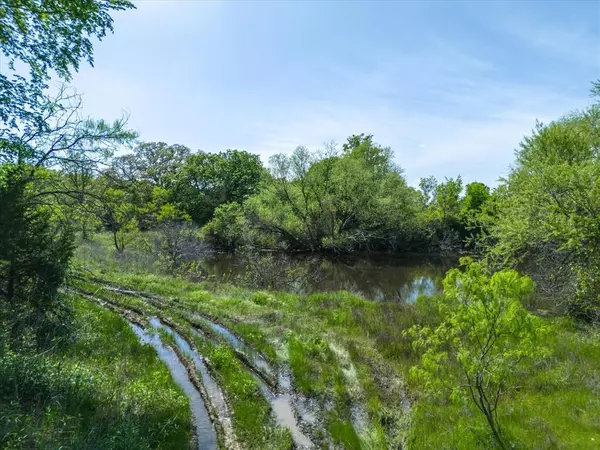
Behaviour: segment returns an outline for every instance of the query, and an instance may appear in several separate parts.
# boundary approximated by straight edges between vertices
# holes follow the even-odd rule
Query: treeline
[[[79,119],[80,98],[62,89],[57,96],[38,99],[40,111],[50,111],[51,127],[4,135],[1,174],[2,185],[3,261],[9,261],[4,292],[9,299],[18,294],[20,284],[30,270],[55,271],[57,283],[66,269],[75,233],[87,240],[94,232],[109,232],[116,251],[121,253],[139,232],[158,231],[156,241],[171,268],[178,267],[194,247],[204,244],[220,250],[258,250],[343,252],[364,251],[424,252],[467,252],[487,258],[494,267],[519,267],[533,275],[542,291],[578,299],[568,310],[583,317],[596,318],[598,301],[600,261],[595,253],[600,239],[598,229],[598,105],[546,125],[538,124],[533,133],[522,142],[510,174],[494,191],[478,181],[464,186],[460,176],[439,182],[432,176],[421,180],[417,189],[408,185],[400,167],[394,163],[393,150],[375,143],[372,135],[353,135],[339,148],[332,145],[316,153],[299,146],[292,154],[275,154],[264,168],[258,156],[237,149],[216,153],[193,152],[185,146],[160,143],[137,143],[123,121],[112,123]],[[116,157],[110,156],[127,144],[133,151]],[[21,266],[21,254],[36,255]],[[32,251],[47,248],[49,253]]]
[[[372,135],[352,135],[339,150],[333,145],[322,151],[312,152],[300,146],[291,155],[279,154],[272,157],[266,169],[257,156],[241,150],[229,150],[219,153],[193,152],[185,146],[160,143],[141,143],[132,152],[106,162],[107,166],[92,163],[72,171],[62,169],[57,175],[64,177],[69,190],[85,188],[89,194],[86,201],[71,205],[80,211],[74,222],[83,237],[102,229],[112,232],[115,249],[121,253],[134,233],[190,223],[201,229],[203,238],[218,249],[232,251],[241,247],[287,251],[328,251],[333,252],[378,251],[449,252],[472,248],[476,235],[482,231],[479,218],[493,196],[483,183],[472,183],[464,187],[460,177],[439,182],[432,177],[421,180],[420,190],[407,185],[401,168],[394,163],[391,149],[374,143]]]
[[[598,320],[600,285],[600,223],[599,106],[594,105],[547,124],[538,123],[520,145],[508,177],[492,190],[478,181],[464,186],[460,176],[439,181],[432,177],[421,179],[418,189],[408,185],[400,167],[394,163],[392,149],[376,144],[372,135],[353,135],[339,148],[333,145],[315,153],[299,146],[293,153],[274,155],[265,168],[257,155],[231,149],[217,154],[194,152],[183,146],[146,142],[133,147],[133,152],[106,161],[104,166],[94,163],[83,170],[80,163],[76,172],[63,169],[51,173],[68,184],[67,192],[86,186],[85,202],[72,202],[70,216],[84,237],[92,231],[110,230],[117,251],[123,251],[128,239],[138,231],[163,230],[163,244],[171,250],[172,260],[193,240],[200,240],[220,250],[260,249],[337,252],[370,251],[421,252],[467,252],[486,259],[492,268],[514,267],[523,270],[536,280],[540,294],[566,299],[563,306],[572,314],[587,320]]]

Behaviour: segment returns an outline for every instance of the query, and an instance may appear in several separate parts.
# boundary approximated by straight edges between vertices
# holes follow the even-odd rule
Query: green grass
[[[244,368],[231,349],[223,345],[215,345],[210,341],[194,336],[191,332],[181,313],[173,308],[161,311],[135,297],[118,293],[104,289],[93,283],[87,281],[75,280],[70,284],[76,288],[92,292],[101,300],[108,300],[121,305],[126,308],[133,308],[143,311],[147,314],[168,315],[171,321],[177,325],[177,331],[189,340],[194,342],[201,355],[205,356],[219,386],[223,389],[225,396],[232,411],[232,419],[237,441],[245,448],[252,449],[289,449],[291,445],[291,437],[288,431],[276,425],[270,413],[270,405],[260,392],[257,380]],[[176,345],[173,336],[164,330],[158,330],[162,341],[172,346]]]
[[[229,348],[222,345],[213,345],[204,339],[196,338],[195,342],[201,353],[207,357],[215,375],[217,383],[222,387],[233,411],[233,423],[237,438],[244,448],[253,449],[291,449],[291,436],[289,432],[275,424],[270,412],[270,406],[260,391],[258,383],[242,365]]]
[[[165,309],[167,316],[176,311],[176,305],[210,314],[232,329],[271,360],[290,368],[298,391],[334,408],[323,416],[330,438],[346,448],[396,448],[401,445],[418,449],[456,448],[460,449],[489,448],[492,442],[482,415],[471,406],[423,396],[418,385],[407,384],[407,373],[419,359],[403,331],[415,324],[435,324],[438,319],[430,301],[420,301],[414,306],[373,302],[342,292],[304,296],[281,292],[254,291],[216,283],[195,283],[154,272],[127,271],[114,260],[107,264],[96,259],[79,259],[79,265],[88,267],[98,276],[135,289],[152,292],[168,299]],[[548,343],[551,355],[543,361],[516,373],[511,383],[516,388],[503,399],[499,409],[500,422],[512,448],[561,449],[591,449],[600,447],[600,341],[599,330],[577,326],[567,319],[546,319],[552,329]],[[354,404],[362,405],[367,412],[367,427],[363,430],[355,430],[350,421],[350,407]],[[401,398],[407,391],[413,405],[409,414],[403,412]],[[219,374],[221,383],[234,385],[233,380]]]
[[[187,399],[173,382],[167,369],[159,360],[151,347],[141,345],[125,321],[118,316],[82,299],[65,296],[64,301],[73,307],[75,332],[72,341],[42,353],[14,352],[3,344],[0,364],[0,448],[83,448],[112,449],[187,448],[190,438],[191,418]]]

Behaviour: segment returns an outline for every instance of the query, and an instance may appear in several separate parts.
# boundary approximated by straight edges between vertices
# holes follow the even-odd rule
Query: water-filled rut
[[[261,391],[271,406],[276,422],[290,431],[295,444],[299,448],[312,448],[313,444],[300,427],[295,412],[291,390],[291,381],[288,373],[279,376],[277,385],[280,392],[276,392],[264,379],[264,374],[271,378],[275,372],[270,364],[255,350],[222,325],[211,320],[195,312],[194,319],[228,342],[231,347],[240,352],[252,363],[253,367],[249,371],[258,383]],[[314,416],[306,410],[302,413],[297,414],[308,423],[314,422]]]
[[[158,330],[162,330],[172,337],[177,348],[184,356],[192,361],[195,369],[201,376],[202,386],[206,393],[206,400],[214,410],[216,414],[215,420],[220,422],[228,448],[235,447],[235,438],[231,424],[230,413],[222,391],[220,387],[210,374],[203,358],[190,344],[187,340],[176,331],[156,317],[152,317],[149,321],[150,325]]]
[[[149,334],[138,325],[129,322],[129,324],[142,343],[151,345],[155,350],[159,358],[167,367],[174,381],[182,390],[189,399],[192,414],[195,426],[195,439],[198,450],[214,450],[218,449],[217,435],[201,395],[189,378],[187,371],[175,352],[170,348],[163,344],[158,334],[156,333]]]
[[[175,307],[191,320],[188,320],[193,327],[192,331],[196,336],[219,343],[215,338],[222,340],[233,349],[249,372],[256,380],[264,397],[270,404],[276,423],[290,431],[296,447],[300,449],[313,448],[314,444],[302,428],[301,423],[309,427],[317,422],[313,405],[306,399],[294,394],[291,385],[291,378],[288,372],[284,370],[278,373],[264,357],[225,326],[202,313],[183,308],[179,305]],[[173,337],[175,345],[182,354],[193,362],[201,377],[211,403],[224,430],[226,441],[233,443],[234,439],[230,421],[230,415],[222,391],[211,375],[203,359],[184,337],[158,318],[153,317],[148,320],[154,328],[162,330]],[[105,284],[105,289],[116,293],[134,296],[160,309],[165,309],[164,299],[146,293]]]

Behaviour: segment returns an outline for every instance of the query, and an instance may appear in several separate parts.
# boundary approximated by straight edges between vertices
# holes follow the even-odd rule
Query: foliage
[[[239,150],[229,150],[216,154],[202,152],[188,156],[176,179],[173,197],[178,206],[188,214],[199,225],[204,225],[212,218],[215,210],[219,205],[229,203],[241,203],[257,191],[259,182],[263,174],[263,168],[258,156]]]
[[[0,75],[0,119],[3,125],[0,138],[3,138],[4,129],[13,129],[20,123],[36,122],[38,128],[45,126],[43,116],[39,114],[39,100],[53,70],[62,80],[70,80],[73,69],[77,72],[81,59],[93,64],[92,39],[101,39],[112,30],[113,21],[109,12],[133,8],[133,4],[126,0],[12,0],[3,2],[0,14],[0,51],[8,64],[8,71]],[[28,79],[17,74],[14,63],[21,63],[30,69]]]
[[[38,343],[47,330],[57,325],[52,319],[60,306],[56,305],[57,289],[63,280],[72,251],[71,221],[66,218],[68,210],[62,207],[72,205],[74,197],[81,203],[81,183],[65,183],[66,179],[47,169],[63,169],[73,173],[75,167],[89,168],[109,155],[113,147],[134,137],[126,128],[124,119],[110,123],[80,117],[81,98],[62,86],[54,96],[43,92],[53,70],[61,79],[70,79],[71,71],[78,69],[80,59],[93,62],[91,39],[104,37],[107,31],[112,31],[111,11],[134,7],[129,1],[50,1],[20,0],[4,2],[0,14],[0,51],[8,62],[9,74],[0,74],[0,165],[0,227],[5,231],[0,239],[0,263],[1,297],[6,300],[17,320],[12,323],[13,338],[26,339],[24,329],[33,327]],[[17,75],[14,63],[22,63],[30,69],[29,78]]]
[[[506,270],[489,275],[482,264],[463,259],[465,270],[451,269],[444,280],[444,293],[436,298],[441,323],[437,327],[415,326],[407,332],[415,338],[414,347],[424,350],[420,365],[411,369],[411,375],[422,383],[427,394],[447,396],[458,403],[470,399],[484,416],[496,441],[503,449],[506,445],[498,420],[498,408],[500,400],[512,387],[509,381],[510,376],[525,360],[544,356],[540,341],[544,328],[540,321],[525,310],[520,299],[532,294],[534,286],[530,278],[519,276],[516,271]],[[459,377],[449,375],[452,364],[459,367]]]
[[[462,202],[462,208],[467,212],[476,212],[481,211],[485,204],[489,201],[491,196],[489,187],[482,183],[478,182],[474,182],[467,185],[465,190],[466,190],[465,196]]]
[[[260,193],[247,202],[249,213],[260,229],[275,235],[291,249],[366,250],[383,246],[398,247],[407,246],[411,229],[414,225],[418,200],[416,191],[407,186],[400,169],[393,164],[391,149],[374,144],[371,136],[352,136],[343,147],[343,154],[338,154],[334,146],[322,152],[312,153],[303,147],[298,147],[291,156],[280,154],[270,158],[272,178],[265,181]]]
[[[600,166],[598,158],[600,107],[592,106],[586,110],[574,113],[547,125],[538,124],[532,135],[524,140],[517,155],[517,162],[505,183],[505,188],[498,200],[497,220],[490,229],[493,240],[489,253],[490,260],[499,265],[511,265],[522,264],[529,268],[535,261],[535,266],[529,269],[534,277],[540,280],[543,289],[560,293],[570,299],[566,307],[577,317],[590,321],[600,321],[600,300],[598,296],[600,284],[600,261],[597,256],[600,248],[600,236],[597,225],[600,214]]]
[[[424,213],[424,221],[421,225],[428,235],[428,243],[429,247],[441,252],[453,252],[464,247],[467,234],[467,226],[472,217],[471,212],[477,209],[471,206],[472,196],[468,193],[462,198],[463,184],[461,177],[453,178],[446,178],[445,182],[440,183],[433,176],[421,179],[419,184],[426,209]],[[471,191],[476,186],[486,187],[481,183],[471,183]]]
[[[93,64],[91,37],[102,39],[108,31],[112,31],[112,19],[109,14],[113,10],[122,10],[133,7],[131,2],[123,0],[112,0],[60,1],[20,0],[8,2],[4,5],[1,21],[0,46],[11,67],[17,59],[30,67],[32,77],[43,78],[47,76],[50,70],[54,70],[62,78],[70,78],[72,68],[77,70],[82,58]]]
[[[217,207],[214,212],[214,215],[211,221],[203,227],[203,231],[208,242],[219,248],[231,251],[246,243],[247,239],[249,225],[245,216],[243,208],[239,203],[226,203]]]
[[[20,128],[4,128],[0,156],[2,163],[0,177],[0,227],[5,230],[0,238],[0,279],[2,283],[0,294],[14,309],[14,314],[22,319],[15,323],[14,334],[23,336],[21,327],[36,328],[38,342],[42,341],[47,328],[56,325],[52,318],[59,305],[55,305],[57,290],[63,280],[73,248],[72,209],[74,202],[82,204],[85,186],[73,182],[73,178],[62,176],[52,169],[64,168],[71,173],[78,167],[85,170],[109,154],[115,144],[126,142],[134,136],[124,128],[123,120],[110,125],[104,122],[79,118],[80,101],[62,88],[56,96],[39,99],[39,110],[34,113],[43,125],[34,120],[22,123]]]
[[[3,165],[0,177],[0,225],[3,231],[0,236],[0,293],[11,307],[11,313],[13,317],[11,334],[14,346],[22,339],[26,340],[27,331],[34,330],[36,341],[40,344],[46,340],[46,335],[54,327],[59,327],[61,323],[55,323],[54,319],[64,319],[55,316],[60,307],[55,304],[57,290],[63,281],[73,249],[72,234],[69,226],[49,207],[32,204],[32,198],[37,194],[23,178],[21,171],[13,166]]]
[[[175,181],[178,172],[184,165],[190,153],[190,149],[182,145],[168,145],[163,142],[140,143],[134,150],[132,161],[133,166],[132,171],[133,178],[150,182],[155,186],[167,189],[171,188]]]

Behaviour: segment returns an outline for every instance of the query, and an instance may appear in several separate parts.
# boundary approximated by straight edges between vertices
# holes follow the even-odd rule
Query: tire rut
[[[262,394],[269,403],[271,407],[275,421],[279,425],[290,430],[296,449],[308,449],[316,447],[310,437],[318,427],[321,435],[324,430],[320,425],[317,416],[318,408],[315,403],[294,392],[289,371],[283,367],[276,371],[267,360],[260,353],[250,346],[217,319],[207,314],[193,310],[158,296],[140,291],[129,289],[95,278],[91,281],[100,284],[109,292],[136,297],[156,309],[163,310],[175,307],[198,336],[210,340],[214,343],[220,343],[225,342],[232,350],[245,369],[257,380]],[[193,343],[185,337],[185,333],[174,322],[163,316],[155,318],[162,324],[172,329],[187,346],[193,347]]]

